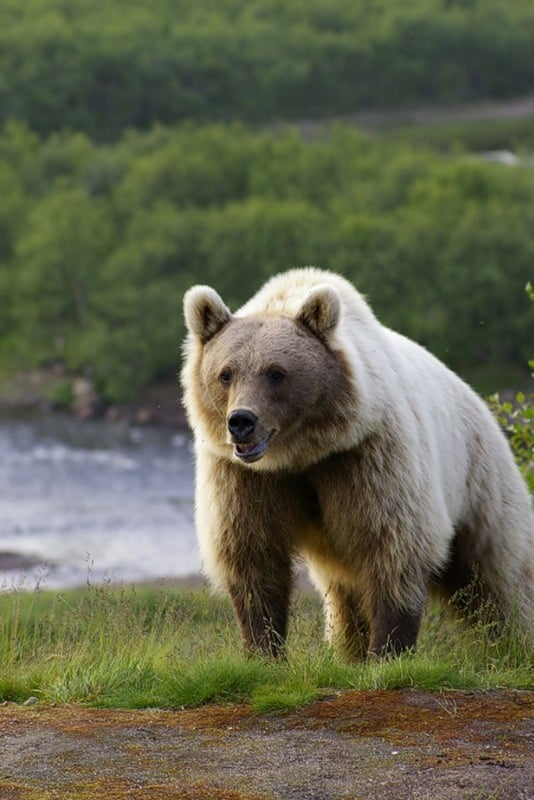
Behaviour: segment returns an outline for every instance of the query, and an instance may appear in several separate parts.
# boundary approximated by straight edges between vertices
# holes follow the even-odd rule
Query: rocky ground
[[[89,798],[160,800],[359,800],[528,800],[534,798],[534,694],[526,692],[465,693],[461,692],[429,693],[414,691],[345,692],[291,713],[255,716],[246,706],[213,707],[176,711],[136,711],[7,704],[0,708],[0,797],[4,800],[85,800]]]

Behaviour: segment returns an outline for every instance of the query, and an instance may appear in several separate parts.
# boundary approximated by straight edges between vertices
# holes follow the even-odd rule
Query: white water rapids
[[[60,588],[105,580],[131,582],[186,576],[199,570],[200,562],[194,534],[193,511],[193,465],[189,435],[162,429],[130,428],[116,424],[80,421],[52,415],[28,420],[0,419],[0,590],[14,587],[33,588],[38,585],[48,588]]]

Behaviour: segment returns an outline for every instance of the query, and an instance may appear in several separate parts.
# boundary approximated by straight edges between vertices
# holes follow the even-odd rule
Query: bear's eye
[[[232,373],[230,369],[225,369],[220,373],[219,378],[220,382],[224,385],[227,386],[231,383],[232,379]]]
[[[285,378],[285,373],[281,370],[276,368],[272,368],[267,371],[267,379],[271,385],[276,386],[282,383]]]

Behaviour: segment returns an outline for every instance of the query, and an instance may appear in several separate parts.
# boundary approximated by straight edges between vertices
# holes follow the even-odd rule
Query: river
[[[194,532],[193,511],[193,460],[189,435],[162,428],[134,428],[108,422],[86,421],[54,414],[24,419],[0,419],[0,590],[15,588],[63,588],[104,581],[117,582],[135,582],[188,576],[199,571],[200,563]]]

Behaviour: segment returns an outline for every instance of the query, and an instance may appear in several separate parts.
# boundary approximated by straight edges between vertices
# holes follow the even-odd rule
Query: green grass
[[[23,702],[31,695],[46,703],[75,703],[128,708],[180,708],[212,703],[248,702],[259,712],[296,708],[314,699],[344,689],[392,689],[410,686],[433,690],[448,688],[533,688],[534,654],[519,635],[511,633],[496,640],[485,625],[468,626],[452,619],[441,606],[433,606],[423,625],[418,652],[387,661],[377,660],[348,665],[323,644],[321,611],[318,601],[304,594],[295,604],[286,659],[276,663],[243,655],[230,604],[203,591],[185,591],[166,586],[137,588],[96,585],[80,590],[57,593],[40,591],[0,595],[0,700]]]

